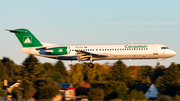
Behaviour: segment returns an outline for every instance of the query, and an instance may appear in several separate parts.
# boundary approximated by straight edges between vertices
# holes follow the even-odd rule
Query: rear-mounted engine
[[[54,55],[62,55],[67,54],[71,51],[66,47],[56,47],[54,48],[50,48],[45,50],[46,53]]]

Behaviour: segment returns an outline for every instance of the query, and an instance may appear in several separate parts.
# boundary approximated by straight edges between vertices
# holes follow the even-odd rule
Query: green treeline
[[[5,79],[9,81],[14,81],[21,80],[21,87],[17,88],[14,88],[11,94],[14,99],[28,99],[32,98],[39,99],[51,99],[58,95],[60,87],[59,87],[58,83],[71,83],[76,88],[76,96],[87,97],[92,100],[111,100],[116,99],[129,100],[133,99],[138,100],[142,100],[146,99],[143,93],[132,89],[139,83],[154,83],[158,89],[161,97],[157,98],[160,99],[165,98],[169,99],[173,99],[179,101],[180,89],[180,66],[174,63],[172,63],[169,67],[161,66],[154,67],[148,66],[132,66],[128,67],[120,60],[110,66],[108,62],[103,65],[96,63],[94,68],[89,68],[87,63],[78,63],[74,65],[70,65],[71,70],[67,71],[62,61],[58,61],[54,64],[48,63],[40,63],[38,59],[32,55],[30,55],[23,61],[22,65],[18,65],[14,63],[10,58],[4,57],[0,61],[0,97],[5,97],[8,93],[5,86],[4,88],[3,82]]]

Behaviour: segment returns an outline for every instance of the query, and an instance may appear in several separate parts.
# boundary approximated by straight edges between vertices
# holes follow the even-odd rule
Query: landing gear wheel
[[[161,65],[160,64],[160,62],[157,62],[157,66]]]
[[[88,65],[90,68],[94,68],[94,64],[93,63],[89,63]]]

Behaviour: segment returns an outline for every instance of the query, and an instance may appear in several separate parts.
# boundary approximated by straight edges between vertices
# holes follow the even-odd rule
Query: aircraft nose
[[[171,54],[174,56],[176,55],[176,52],[172,50]]]
[[[172,57],[176,55],[176,52],[172,50],[170,50],[169,53],[170,57]]]
[[[172,50],[169,50],[165,52],[166,57],[172,57],[176,55],[176,52]]]

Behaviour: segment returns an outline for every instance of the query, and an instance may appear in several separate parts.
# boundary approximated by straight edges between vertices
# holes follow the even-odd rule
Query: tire
[[[160,62],[157,62],[157,66],[161,65],[160,64]]]
[[[90,68],[94,68],[94,64],[93,63],[89,63],[88,65]]]

